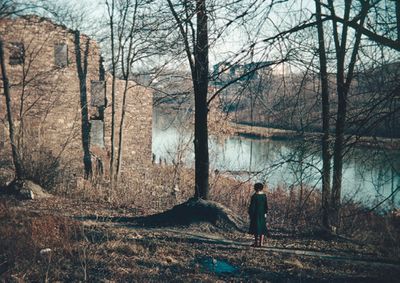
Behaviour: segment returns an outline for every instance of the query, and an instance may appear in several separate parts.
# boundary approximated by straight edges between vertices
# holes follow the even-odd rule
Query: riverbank
[[[310,188],[300,187],[286,188],[282,187],[266,188],[269,203],[268,224],[271,233],[264,248],[251,248],[252,236],[243,232],[227,229],[212,222],[198,221],[189,225],[173,225],[166,221],[161,222],[168,227],[153,226],[150,222],[136,220],[167,211],[193,197],[193,170],[178,164],[171,166],[156,164],[141,175],[143,179],[137,180],[122,173],[119,186],[111,191],[107,182],[90,182],[81,179],[71,183],[72,178],[52,189],[53,196],[43,200],[20,201],[6,196],[0,197],[0,282],[34,282],[157,282],[161,281],[188,282],[215,282],[220,281],[239,282],[258,281],[281,282],[392,282],[400,276],[399,239],[400,218],[396,211],[383,215],[366,210],[357,203],[342,206],[343,218],[342,228],[337,231],[344,237],[324,238],[318,225],[320,217],[320,193]],[[210,199],[228,208],[248,225],[247,207],[253,191],[251,182],[242,182],[215,171],[210,174]]]
[[[297,131],[273,128],[247,125],[231,122],[229,122],[228,125],[232,130],[231,131],[235,134],[246,138],[259,139],[276,139],[280,140],[301,139],[306,139],[310,141],[320,142],[322,137],[322,133],[312,132],[307,132],[301,133]],[[400,150],[400,139],[396,139],[377,137],[370,137],[364,136],[360,137],[352,136],[346,136],[348,143],[363,147],[378,148],[382,148],[392,150]]]
[[[240,136],[244,138],[255,139],[289,140],[298,139],[305,139],[308,141],[319,143],[322,138],[322,133],[318,132],[300,132],[292,130],[268,127],[257,126],[253,126],[246,124],[233,122],[228,116],[220,111],[215,106],[210,108],[208,123],[208,129],[210,134],[218,138],[224,138],[232,136]],[[347,135],[346,137],[347,143],[360,147],[377,148],[392,150],[400,150],[400,139],[385,138],[381,137],[357,136],[351,136]],[[179,122],[181,126],[186,127],[189,125],[193,126],[194,120],[190,113],[193,112],[187,112],[183,113],[181,110],[164,106],[164,107],[159,106],[156,110],[157,112],[156,116],[163,115],[174,117],[173,119]],[[168,126],[172,126],[170,122]],[[332,139],[334,134],[332,132]]]

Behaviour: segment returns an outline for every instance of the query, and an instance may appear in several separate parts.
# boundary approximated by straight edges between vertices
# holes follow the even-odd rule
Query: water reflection
[[[292,185],[305,185],[320,188],[321,184],[321,175],[322,161],[318,144],[308,144],[299,140],[282,141],[267,139],[249,139],[236,136],[226,138],[221,140],[211,136],[209,140],[210,152],[210,168],[234,173],[240,178],[252,178],[256,180],[266,180],[270,186],[284,185],[288,187]],[[393,206],[400,207],[400,193],[393,193],[400,185],[400,152],[380,149],[362,148],[354,148],[345,156],[343,171],[343,198],[362,202],[367,205],[372,206],[382,201],[392,194],[385,203],[386,207]],[[193,140],[192,130],[181,126],[180,119],[186,121],[187,117],[175,117],[173,122],[170,117],[156,113],[153,122],[153,152],[156,157],[156,162],[162,162],[171,163],[180,159],[188,166],[194,166]]]

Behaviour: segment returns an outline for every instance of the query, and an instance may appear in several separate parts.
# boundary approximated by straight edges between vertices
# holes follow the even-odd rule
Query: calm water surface
[[[210,166],[212,170],[227,171],[242,179],[251,179],[255,181],[266,181],[271,188],[281,184],[288,187],[293,185],[297,186],[301,184],[318,189],[322,186],[319,171],[322,167],[319,145],[315,144],[311,148],[305,145],[303,141],[289,140],[282,141],[267,139],[251,139],[235,136],[220,139],[210,136],[209,142],[210,148]],[[343,174],[343,201],[350,199],[372,206],[388,198],[383,207],[400,207],[400,192],[400,188],[400,151],[391,151],[382,149],[356,148],[351,151],[345,156]],[[194,166],[193,139],[193,130],[182,128],[179,118],[155,113],[153,120],[153,142],[152,149],[157,162],[165,162],[171,164],[175,161],[182,160],[186,166]]]

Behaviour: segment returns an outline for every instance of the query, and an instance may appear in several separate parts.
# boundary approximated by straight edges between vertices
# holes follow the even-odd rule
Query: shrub
[[[38,149],[24,149],[22,156],[22,162],[24,173],[24,178],[31,180],[38,184],[42,187],[47,190],[51,190],[56,184],[61,182],[61,176],[60,159],[53,155],[52,151],[41,145]]]

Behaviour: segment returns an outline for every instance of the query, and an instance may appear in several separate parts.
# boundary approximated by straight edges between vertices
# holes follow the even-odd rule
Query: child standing
[[[266,194],[263,191],[263,187],[264,187],[262,183],[256,183],[254,186],[255,193],[252,195],[250,205],[248,210],[250,218],[250,226],[249,233],[254,235],[255,239],[254,247],[261,247],[263,243],[264,237],[267,233],[266,218],[266,214],[268,210],[268,206]]]

